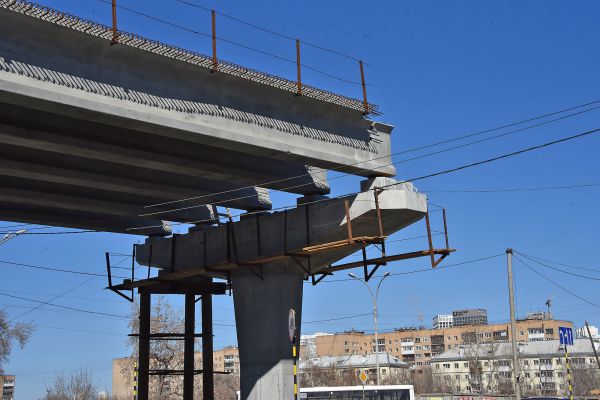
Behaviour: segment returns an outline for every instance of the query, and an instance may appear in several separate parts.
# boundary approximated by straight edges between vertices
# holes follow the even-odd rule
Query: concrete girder
[[[267,187],[285,190],[295,193],[328,193],[329,189],[324,172],[316,172],[311,168],[304,165],[259,159],[248,160],[252,165],[236,164],[236,154],[230,154],[226,152],[222,154],[197,152],[194,158],[168,154],[167,147],[157,146],[152,150],[139,150],[136,146],[118,145],[95,140],[84,133],[67,135],[52,133],[35,129],[24,128],[13,125],[0,124],[0,146],[22,147],[40,152],[59,154],[120,165],[122,170],[120,176],[127,176],[128,168],[135,168],[149,171],[149,176],[154,177],[155,172],[177,176],[181,180],[196,179],[197,183],[206,182],[206,187],[199,188],[199,192],[212,193],[219,192],[219,186],[239,187],[265,183]],[[266,207],[235,207],[249,210]],[[244,160],[244,156],[239,154],[238,161]],[[242,197],[237,193],[233,193],[234,198]],[[185,146],[181,142],[178,146]],[[227,197],[232,198],[230,192]],[[219,156],[223,159],[218,161]]]
[[[0,202],[0,220],[54,226],[58,226],[70,228],[127,234],[134,234],[153,237],[154,236],[165,236],[171,234],[171,226],[166,221],[135,218],[118,217],[113,215],[109,215],[86,213],[80,213],[67,210],[58,210],[47,208],[28,207],[25,211],[21,205],[16,205],[13,203],[4,203]],[[135,230],[127,230],[126,227],[135,227]]]
[[[0,87],[3,102],[46,111],[58,115],[84,119],[109,125],[273,159],[328,168],[346,168],[348,172],[369,176],[391,176],[396,173],[390,158],[390,142],[391,126],[366,120],[358,110],[305,96],[293,96],[289,92],[252,80],[221,73],[213,74],[199,66],[126,45],[111,46],[109,40],[0,8]]]
[[[102,214],[108,217],[113,216],[121,218],[133,218],[146,219],[149,224],[161,219],[171,221],[190,223],[196,221],[204,223],[216,222],[217,216],[213,205],[204,205],[185,210],[170,210],[170,206],[152,207],[153,215],[142,215],[149,212],[143,207],[145,203],[134,203],[126,201],[105,200],[93,195],[93,191],[84,191],[77,188],[65,187],[61,185],[48,185],[44,182],[40,185],[36,182],[20,179],[16,180],[0,178],[0,202],[11,203],[16,206],[20,205],[24,211],[29,207],[43,207],[66,211],[72,211],[82,214],[88,213],[93,214]],[[130,227],[124,226],[124,230]]]
[[[316,203],[298,207],[285,212],[276,212],[271,214],[248,216],[233,224],[231,229],[224,225],[176,236],[175,257],[170,256],[173,237],[152,241],[152,266],[170,271],[189,271],[210,269],[208,276],[225,276],[228,272],[246,264],[243,260],[251,260],[259,258],[275,257],[310,246],[345,239],[348,235],[345,216],[344,200],[349,201],[352,221],[352,231],[354,236],[379,236],[374,195],[373,191],[368,191],[344,198],[329,199]],[[385,190],[379,196],[379,200],[384,232],[387,235],[405,227],[421,219],[427,209],[425,195],[409,190]],[[311,255],[310,272],[315,273],[324,267],[360,249],[360,244]],[[149,256],[149,244],[138,246],[137,259],[140,264],[147,265]],[[299,257],[298,260],[308,272],[309,268],[307,257]],[[231,236],[231,231],[235,237],[235,246]],[[173,259],[175,264],[171,266]]]
[[[84,196],[85,191],[94,192],[87,197],[101,198],[115,201],[130,201],[143,206],[193,197],[204,196],[196,200],[178,202],[163,206],[162,209],[170,209],[190,207],[198,208],[202,204],[212,204],[245,210],[267,210],[271,208],[271,204],[267,190],[258,188],[249,188],[239,189],[232,185],[208,180],[205,184],[216,192],[228,191],[228,194],[216,195],[187,187],[180,187],[171,182],[159,183],[131,178],[125,172],[119,177],[117,167],[112,174],[108,174],[109,166],[94,162],[93,168],[105,172],[99,173],[82,171],[82,162],[74,162],[67,166],[59,168],[52,166],[10,160],[3,157],[0,160],[0,177],[7,177],[21,180],[19,184],[23,184],[28,181],[44,182],[48,185],[54,185],[53,190],[59,187],[70,188],[69,192],[75,195]],[[152,207],[141,212],[153,212],[160,209]],[[8,148],[0,146],[0,155]]]

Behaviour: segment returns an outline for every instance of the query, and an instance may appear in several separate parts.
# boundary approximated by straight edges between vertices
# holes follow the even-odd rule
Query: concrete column
[[[262,279],[254,274],[246,265],[232,272],[232,282],[238,341],[241,373],[241,400],[293,399],[293,369],[292,346],[288,332],[288,313],[292,307],[296,312],[296,327],[300,328],[303,287],[303,275],[296,263],[284,260],[263,266]],[[253,266],[254,271],[261,273],[258,267]],[[301,333],[297,332],[297,338]]]

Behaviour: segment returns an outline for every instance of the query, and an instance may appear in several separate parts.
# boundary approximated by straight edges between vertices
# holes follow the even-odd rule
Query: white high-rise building
[[[587,329],[584,325],[583,327],[579,328],[576,329],[576,337],[579,338],[585,338],[589,337]],[[600,339],[600,336],[598,328],[594,326],[591,325],[589,326],[591,335],[593,339]]]
[[[433,319],[433,325],[434,329],[441,329],[453,327],[453,315],[445,315],[439,314],[441,315],[436,315]]]

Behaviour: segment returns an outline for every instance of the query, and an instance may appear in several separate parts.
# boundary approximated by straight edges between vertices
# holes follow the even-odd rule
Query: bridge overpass
[[[364,102],[304,85],[301,97],[295,95],[296,83],[220,60],[217,73],[212,58],[125,32],[118,32],[118,45],[112,45],[114,32],[108,27],[23,1],[0,0],[0,219],[149,236],[136,250],[137,262],[159,270],[160,277],[114,285],[113,290],[137,289],[142,296],[140,334],[140,399],[148,398],[150,294],[164,293],[203,294],[203,346],[206,352],[212,349],[211,319],[204,319],[210,312],[215,279],[225,279],[233,289],[240,356],[243,399],[291,398],[293,393],[292,360],[287,333],[287,310],[295,309],[300,323],[303,278],[324,276],[335,270],[333,263],[373,243],[383,244],[387,236],[423,218],[427,212],[426,198],[409,184],[393,185],[396,172],[390,157],[392,126],[364,118]],[[343,198],[327,198],[330,189],[326,173],[332,169],[366,177],[360,193]],[[299,194],[298,207],[284,212],[271,212],[270,189]],[[231,207],[247,213],[238,220],[219,225],[215,206]],[[170,223],[192,223],[189,234],[171,236]],[[189,389],[190,373],[193,381],[194,366],[187,356],[184,386]],[[448,255],[448,249],[435,252],[430,242],[430,250],[409,256]],[[365,272],[368,265],[380,266],[387,261],[385,253],[380,261],[364,260]],[[194,321],[193,302],[187,301],[186,320]],[[194,332],[186,332],[186,349],[193,345]],[[367,103],[367,112],[376,113],[376,106]]]

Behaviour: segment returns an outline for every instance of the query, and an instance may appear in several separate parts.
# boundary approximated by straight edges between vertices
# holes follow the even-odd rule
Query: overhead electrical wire
[[[6,297],[38,303],[40,305],[11,319],[11,321],[19,318],[27,314],[36,310],[45,305],[50,305],[50,306],[83,313],[120,318],[125,318],[129,319],[130,317],[121,315],[101,312],[97,311],[81,309],[81,308],[72,307],[50,303],[59,298],[63,295],[87,283],[94,278],[89,279],[72,288],[62,294],[56,296],[52,299],[47,301],[41,301],[25,297],[13,295],[6,293],[0,292],[0,296]]]
[[[514,258],[518,260],[522,264],[536,274],[560,289],[573,296],[584,302],[593,306],[596,308],[600,309],[600,305],[594,303],[580,296],[574,292],[557,283],[543,274],[541,273],[531,266],[518,256],[515,255]]]
[[[521,252],[520,254],[529,258],[531,258],[553,264],[559,265],[564,267],[593,272],[600,273],[600,267],[594,268],[588,268],[579,266],[575,266],[568,264],[561,263],[536,256],[534,256],[530,254],[526,254]]]
[[[117,7],[126,11],[181,30],[194,34],[206,37],[212,38],[211,34],[195,30],[166,20],[161,18],[155,17],[140,11],[118,4]],[[252,47],[227,39],[217,36],[216,40],[259,53],[283,61],[296,65],[297,65],[297,61],[266,51]],[[309,69],[323,75],[337,80],[343,82],[358,85],[363,84],[360,82],[348,80],[326,72],[311,66],[303,64],[299,64],[304,68]],[[106,4],[112,5],[112,2],[108,0],[97,0]]]
[[[429,193],[493,193],[508,192],[531,191],[561,190],[583,188],[599,187],[600,183],[591,183],[589,184],[585,184],[562,186],[549,186],[541,187],[519,188],[491,189],[469,189],[447,190],[433,190],[423,189],[424,192]]]
[[[548,142],[538,145],[532,146],[498,156],[463,165],[456,167],[420,176],[414,178],[396,182],[395,183],[381,186],[380,189],[384,189],[388,187],[397,186],[418,181],[448,174],[490,163],[518,155],[548,147],[558,144],[588,136],[598,132],[600,128],[590,130]],[[330,198],[322,199],[304,203],[304,205],[314,204],[333,199],[345,197],[358,194],[361,192],[354,192]],[[158,227],[161,225],[150,225],[152,226],[134,227],[127,228],[127,230],[137,230]],[[187,224],[192,224],[212,221],[209,219],[188,221]],[[273,209],[272,211],[287,209],[293,206],[284,206]],[[239,213],[236,217],[243,215],[251,215],[258,212]],[[171,224],[174,225],[182,225],[186,223],[181,222]]]
[[[294,41],[298,39],[254,24],[236,17],[220,12],[215,10],[215,13],[222,16],[232,20],[246,25],[258,30],[289,40]],[[326,48],[316,44],[302,40],[301,44],[316,48],[320,50],[328,52],[356,61],[362,61],[357,58],[343,53],[339,51]],[[211,9],[192,2],[183,0],[175,0],[181,3],[193,7],[209,12],[214,11]],[[363,62],[363,65],[371,66],[367,63]]]
[[[102,273],[96,273],[66,269],[61,268],[47,267],[29,264],[20,263],[9,261],[4,260],[0,260],[0,264],[3,264],[28,268],[35,269],[51,271],[56,272],[67,273],[80,275],[84,275],[98,277],[105,277],[106,275]],[[129,277],[119,276],[113,276],[114,278],[129,279]]]
[[[518,254],[533,262],[546,268],[550,269],[572,276],[590,280],[600,281],[600,278],[583,275],[563,270],[559,268],[554,267],[529,257],[527,255],[514,251]]]
[[[409,153],[469,138],[496,131],[560,114],[577,109],[600,103],[600,99],[590,102],[537,116],[506,124],[493,128],[477,131],[472,133],[451,138],[429,144],[411,148],[388,155],[375,157],[367,160],[329,169],[321,169],[317,168],[317,172],[340,171],[349,167],[357,166],[366,162],[375,161],[381,159]],[[264,186],[287,181],[311,175],[307,173],[290,177],[270,181],[255,185],[247,186],[240,186],[240,187],[198,196],[194,196],[172,201],[151,204],[144,207],[145,208],[168,205],[186,201],[202,199],[211,196],[221,195],[246,189],[250,189],[259,186]],[[597,108],[593,108],[583,112],[594,110]],[[328,178],[331,180],[338,177]],[[388,164],[383,167],[391,165],[392,164]]]

